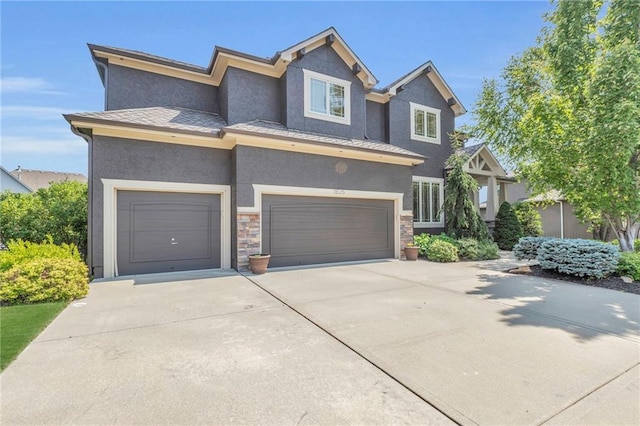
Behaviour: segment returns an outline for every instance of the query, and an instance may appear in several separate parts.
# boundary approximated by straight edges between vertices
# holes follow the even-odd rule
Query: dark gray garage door
[[[221,216],[219,195],[162,192],[118,191],[117,198],[117,259],[119,275],[217,268],[220,267]]]
[[[270,266],[287,266],[384,258],[394,257],[394,201],[378,200],[266,195],[263,197],[262,214],[262,225],[263,251],[272,254]]]

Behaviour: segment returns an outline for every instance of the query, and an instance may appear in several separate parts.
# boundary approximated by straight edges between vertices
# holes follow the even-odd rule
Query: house
[[[33,191],[17,178],[4,168],[5,167],[0,166],[0,192],[9,191],[15,193],[29,193]]]
[[[80,173],[75,173],[51,171],[38,170],[22,169],[19,165],[18,168],[12,171],[11,175],[23,185],[29,188],[30,192],[34,192],[40,189],[46,189],[53,183],[57,183],[67,181],[76,181],[86,183],[87,181],[87,177]]]
[[[439,211],[444,195],[444,162],[452,152],[448,134],[454,130],[455,118],[467,112],[431,61],[425,63],[383,88],[377,88],[378,80],[333,27],[265,58],[216,46],[207,68],[127,49],[88,45],[105,89],[105,111],[64,115],[74,132],[89,143],[89,261],[94,277],[212,268],[247,268],[249,254],[264,252],[272,254],[270,267],[401,257],[403,245],[412,240],[414,233],[443,231],[444,217]],[[479,174],[489,173],[480,166]]]

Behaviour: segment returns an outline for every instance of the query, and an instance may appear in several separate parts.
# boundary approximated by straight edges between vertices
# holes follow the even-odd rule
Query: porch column
[[[471,191],[471,196],[475,207],[478,212],[480,212],[479,193],[480,192],[476,189],[475,189]]]
[[[495,176],[488,176],[487,195],[487,199],[486,220],[491,221],[495,220],[496,215],[499,209],[499,199],[497,187],[497,181]]]
[[[506,182],[502,182],[498,184],[500,189],[499,192],[499,205],[508,200],[507,191],[508,186]]]

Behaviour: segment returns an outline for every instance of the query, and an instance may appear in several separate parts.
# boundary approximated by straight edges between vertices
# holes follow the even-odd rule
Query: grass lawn
[[[55,302],[53,303],[47,303],[28,305],[23,305],[0,307],[0,370],[4,370],[17,356],[67,305],[67,302]]]

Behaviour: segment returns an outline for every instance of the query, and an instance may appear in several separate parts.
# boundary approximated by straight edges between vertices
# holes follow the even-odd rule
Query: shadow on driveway
[[[546,279],[516,275],[501,275],[479,274],[478,279],[484,284],[466,293],[472,295],[484,296],[488,300],[496,300],[512,306],[500,312],[504,317],[501,321],[511,326],[529,326],[555,328],[560,329],[572,335],[579,341],[586,341],[600,337],[602,332],[618,335],[639,342],[638,333],[640,326],[640,297],[627,293]],[[550,315],[560,321],[547,321]],[[563,313],[562,317],[557,317],[559,312]],[[581,297],[576,297],[579,291]]]

